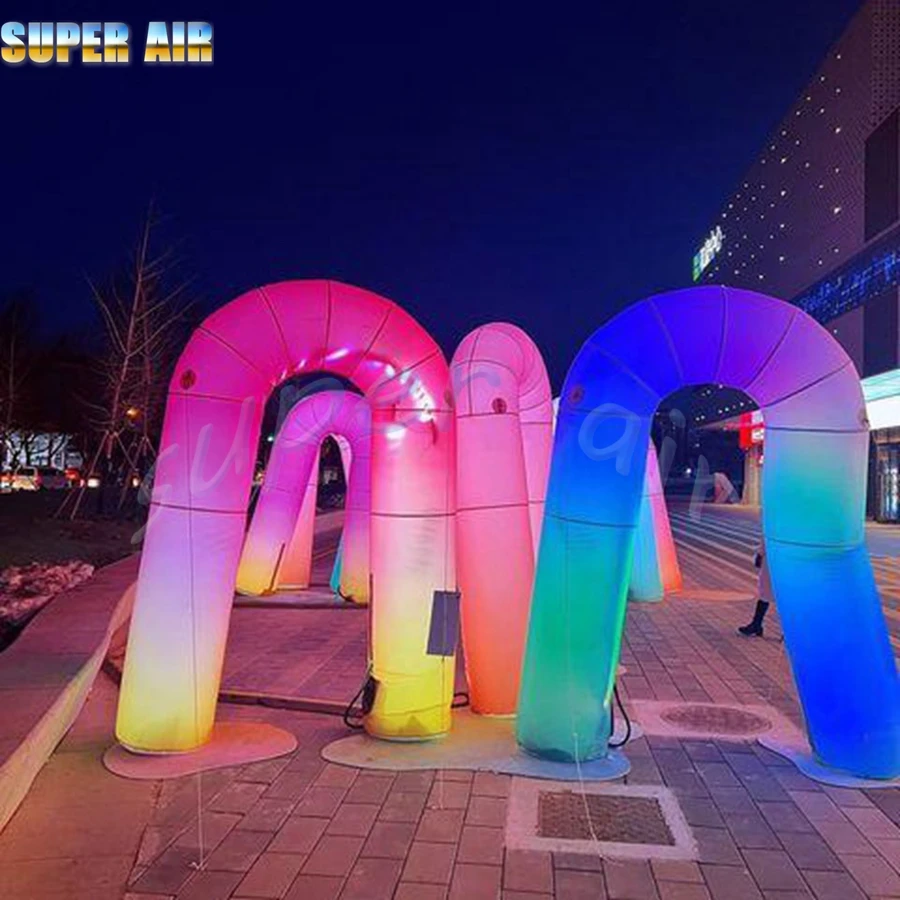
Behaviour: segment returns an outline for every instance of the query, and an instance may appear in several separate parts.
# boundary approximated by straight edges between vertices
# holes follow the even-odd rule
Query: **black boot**
[[[763,620],[770,606],[769,602],[764,601],[760,599],[757,603],[753,619],[750,623],[738,629],[739,633],[745,636],[763,636]]]

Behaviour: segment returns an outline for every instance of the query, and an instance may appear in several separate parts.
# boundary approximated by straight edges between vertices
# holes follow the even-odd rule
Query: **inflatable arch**
[[[349,491],[350,482],[352,475],[352,453],[349,442],[340,435],[333,435],[339,449],[345,485]],[[343,534],[336,551],[329,583],[333,593],[342,593],[341,582],[341,574],[343,550]],[[371,467],[369,467],[369,478],[371,478]]]
[[[657,451],[652,439],[648,441],[647,461],[640,507],[636,527],[635,546],[628,592],[629,600],[656,602],[663,600],[665,594],[681,590],[683,583],[667,509]],[[557,397],[553,399],[553,428],[555,432],[561,398]]]
[[[463,340],[450,362],[457,423],[457,560],[461,599],[462,627],[471,704],[475,712],[507,716],[515,713],[530,604],[536,548],[542,519],[553,427],[552,394],[540,351],[522,330],[510,324],[496,323],[477,328]]]
[[[311,562],[319,453],[322,441],[330,434],[337,434],[349,442],[354,474],[348,485],[342,541],[341,594],[361,604],[369,601],[369,526],[371,479],[370,474],[372,430],[369,403],[364,397],[345,391],[323,391],[303,398],[291,410],[275,438],[265,478],[244,546],[237,577],[237,589],[243,593],[257,595],[272,591],[284,577],[308,587]]]
[[[665,594],[680,590],[683,584],[667,510],[656,448],[652,440],[648,444],[645,479],[636,527],[634,552],[628,596],[631,600],[655,602],[662,600]]]
[[[372,410],[371,568],[374,597],[371,643],[372,673],[379,685],[365,723],[370,733],[384,737],[422,738],[442,734],[449,728],[454,676],[454,658],[426,653],[434,591],[455,589],[454,483],[451,477],[455,434],[447,364],[439,348],[415,320],[391,302],[368,291],[329,281],[290,281],[249,291],[208,317],[192,337],[176,367],[170,387],[119,700],[116,732],[121,744],[138,751],[186,751],[204,744],[212,729],[262,413],[267,396],[283,379],[306,372],[329,372],[351,381],[367,398]]]
[[[251,591],[242,587],[242,572],[246,547],[246,539],[238,572],[236,588],[237,592],[252,596],[258,596],[280,590],[302,590],[310,587],[312,572],[312,563],[320,468],[321,447],[317,445],[306,485],[302,489],[302,499],[292,534],[279,561],[273,576],[270,588],[258,594],[255,587]],[[257,507],[262,494],[262,489],[257,500]],[[276,452],[274,443],[272,453]]]
[[[796,307],[755,293],[716,287],[700,287],[658,296],[632,306],[595,332],[579,353],[567,376],[555,440],[523,672],[517,728],[519,742],[526,751],[555,760],[587,760],[607,753],[610,701],[618,658],[651,418],[661,398],[686,384],[723,383],[746,391],[762,408],[767,424],[766,464],[763,476],[763,525],[773,585],[790,660],[813,751],[824,764],[862,776],[887,778],[900,774],[900,682],[864,540],[864,509],[869,430],[858,376],[850,359],[827,331]]]

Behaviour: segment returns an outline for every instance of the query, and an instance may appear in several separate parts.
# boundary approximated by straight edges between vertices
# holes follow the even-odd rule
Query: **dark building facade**
[[[828,328],[845,348],[863,378],[878,377],[879,391],[900,382],[890,374],[900,368],[900,0],[870,0],[864,3],[756,157],[694,253],[692,265],[694,283],[718,283],[755,290],[793,302]],[[881,413],[873,428],[872,476],[870,480],[870,513],[883,520],[900,518],[900,404],[882,403],[882,410],[896,408],[897,422]],[[697,389],[693,424],[700,428],[753,407],[749,399],[734,391]],[[765,457],[759,447],[758,464]]]
[[[900,1],[870,0],[863,5],[804,90],[781,121],[724,207],[693,260],[694,280],[749,288],[794,302],[832,330],[864,377],[900,367],[900,78]]]

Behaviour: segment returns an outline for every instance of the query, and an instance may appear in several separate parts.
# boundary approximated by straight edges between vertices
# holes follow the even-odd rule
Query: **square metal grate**
[[[568,791],[542,792],[538,795],[538,837],[568,840],[591,840],[624,844],[653,844],[673,847],[676,843],[657,798],[593,793],[581,794]]]

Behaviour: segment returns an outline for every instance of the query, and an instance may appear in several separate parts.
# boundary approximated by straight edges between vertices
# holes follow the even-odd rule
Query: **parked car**
[[[19,466],[15,471],[2,473],[0,477],[0,489],[7,491],[35,491],[43,489],[63,489],[69,486],[69,481],[63,471],[50,467]]]
[[[70,486],[70,482],[63,470],[51,467],[37,467],[38,489],[57,490],[65,489]]]

